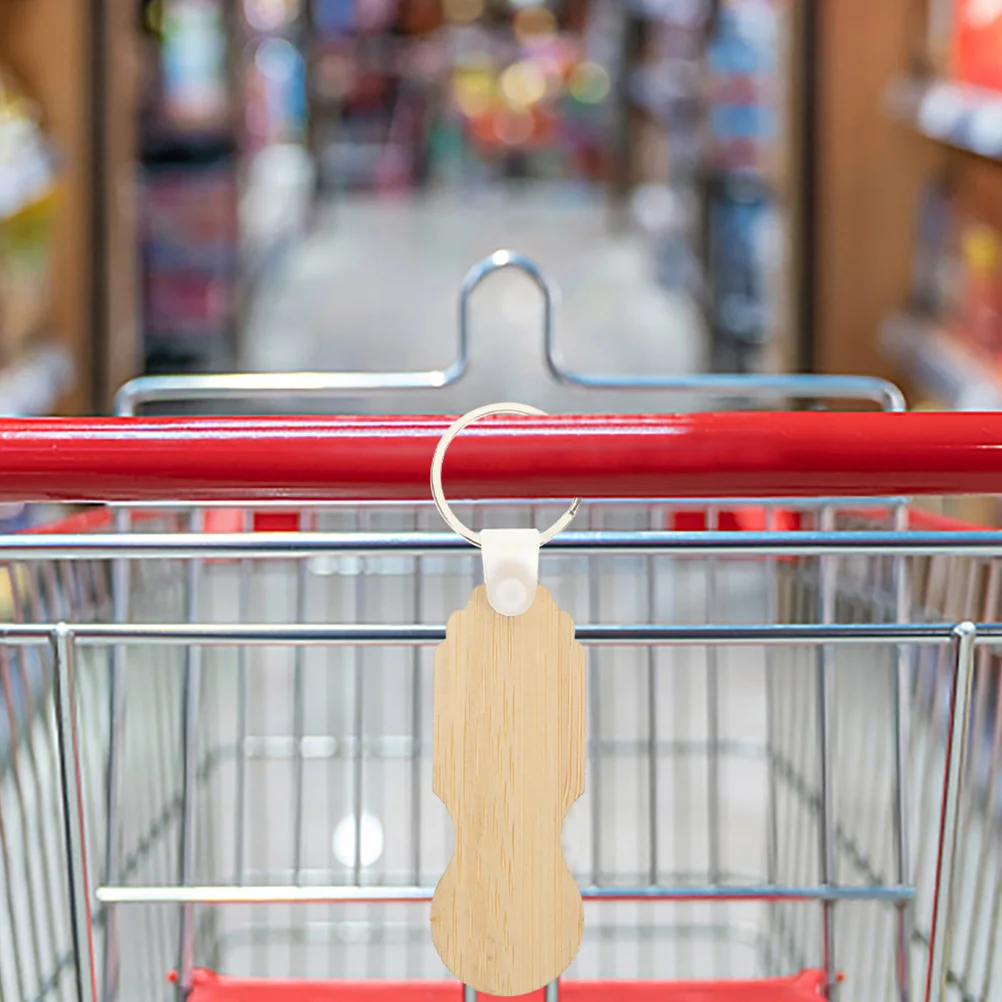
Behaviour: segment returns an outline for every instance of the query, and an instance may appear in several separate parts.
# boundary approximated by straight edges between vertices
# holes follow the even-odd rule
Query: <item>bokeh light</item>
[[[496,91],[494,82],[490,74],[475,72],[458,73],[454,78],[452,89],[453,99],[462,114],[469,118],[478,118],[488,113],[494,105],[496,98]]]
[[[279,38],[271,38],[263,42],[258,49],[255,59],[255,64],[259,72],[265,77],[275,82],[284,82],[292,79],[298,69],[301,58],[298,51],[289,41]]]
[[[607,70],[601,64],[586,61],[578,64],[571,72],[568,82],[568,90],[577,101],[587,104],[599,104],[607,98],[611,90],[611,79]]]
[[[443,9],[446,20],[458,24],[469,24],[480,18],[484,12],[484,0],[444,0]]]
[[[499,113],[494,119],[494,130],[497,137],[504,144],[510,146],[519,146],[528,142],[533,135],[534,127],[532,115],[526,111],[511,111]]]
[[[513,20],[514,31],[517,39],[523,43],[531,39],[553,35],[557,30],[557,22],[553,13],[544,6],[533,6],[523,8],[516,13]]]
[[[274,31],[298,17],[300,4],[297,0],[245,0],[244,7],[245,17],[249,26],[253,29],[265,33]]]
[[[513,64],[505,69],[500,76],[499,84],[502,95],[509,106],[516,110],[529,108],[544,99],[547,93],[547,78],[535,61],[524,60]]]

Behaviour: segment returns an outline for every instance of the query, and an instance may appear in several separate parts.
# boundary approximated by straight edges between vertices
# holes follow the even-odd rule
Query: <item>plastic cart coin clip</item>
[[[545,412],[531,406],[515,403],[499,403],[472,410],[454,423],[443,436],[436,447],[431,468],[431,490],[437,509],[447,524],[460,536],[481,549],[485,584],[489,604],[500,615],[511,617],[521,615],[532,606],[538,583],[539,549],[570,525],[580,506],[580,499],[574,499],[567,511],[547,530],[529,529],[487,529],[477,532],[470,529],[455,515],[445,498],[442,480],[443,467],[446,451],[456,436],[469,425],[482,418],[495,415],[545,416]]]

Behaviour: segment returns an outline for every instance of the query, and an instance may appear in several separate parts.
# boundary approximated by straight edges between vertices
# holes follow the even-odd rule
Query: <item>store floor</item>
[[[688,373],[702,369],[705,347],[698,311],[688,298],[657,285],[651,249],[642,234],[616,232],[602,195],[563,188],[541,187],[483,193],[444,193],[415,198],[350,197],[324,208],[312,232],[292,249],[259,287],[244,342],[243,368],[259,371],[421,369],[446,368],[456,355],[458,291],[469,267],[501,246],[520,251],[535,260],[559,288],[558,339],[568,365],[579,371],[630,373]],[[517,400],[554,410],[622,411],[677,408],[684,403],[651,392],[583,391],[554,386],[543,365],[541,302],[537,288],[525,276],[511,272],[494,277],[477,291],[472,309],[471,366],[461,384],[444,390],[343,398],[320,409],[355,412],[458,411],[498,400]]]

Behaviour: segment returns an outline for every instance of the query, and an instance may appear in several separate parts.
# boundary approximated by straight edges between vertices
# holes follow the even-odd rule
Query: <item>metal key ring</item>
[[[445,454],[455,437],[470,424],[484,417],[494,415],[546,416],[546,412],[532,406],[515,403],[501,403],[485,406],[472,410],[456,421],[443,435],[435,450],[431,467],[431,493],[436,506],[444,521],[459,535],[475,546],[481,546],[480,534],[470,529],[456,516],[445,498],[442,479]],[[540,533],[540,545],[547,543],[570,524],[580,508],[581,498],[575,498],[566,512],[550,528]]]

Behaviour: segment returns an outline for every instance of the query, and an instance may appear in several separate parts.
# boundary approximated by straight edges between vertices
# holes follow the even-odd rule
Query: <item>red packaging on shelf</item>
[[[957,81],[975,86],[1002,91],[1002,0],[956,0],[954,19],[952,72]]]

